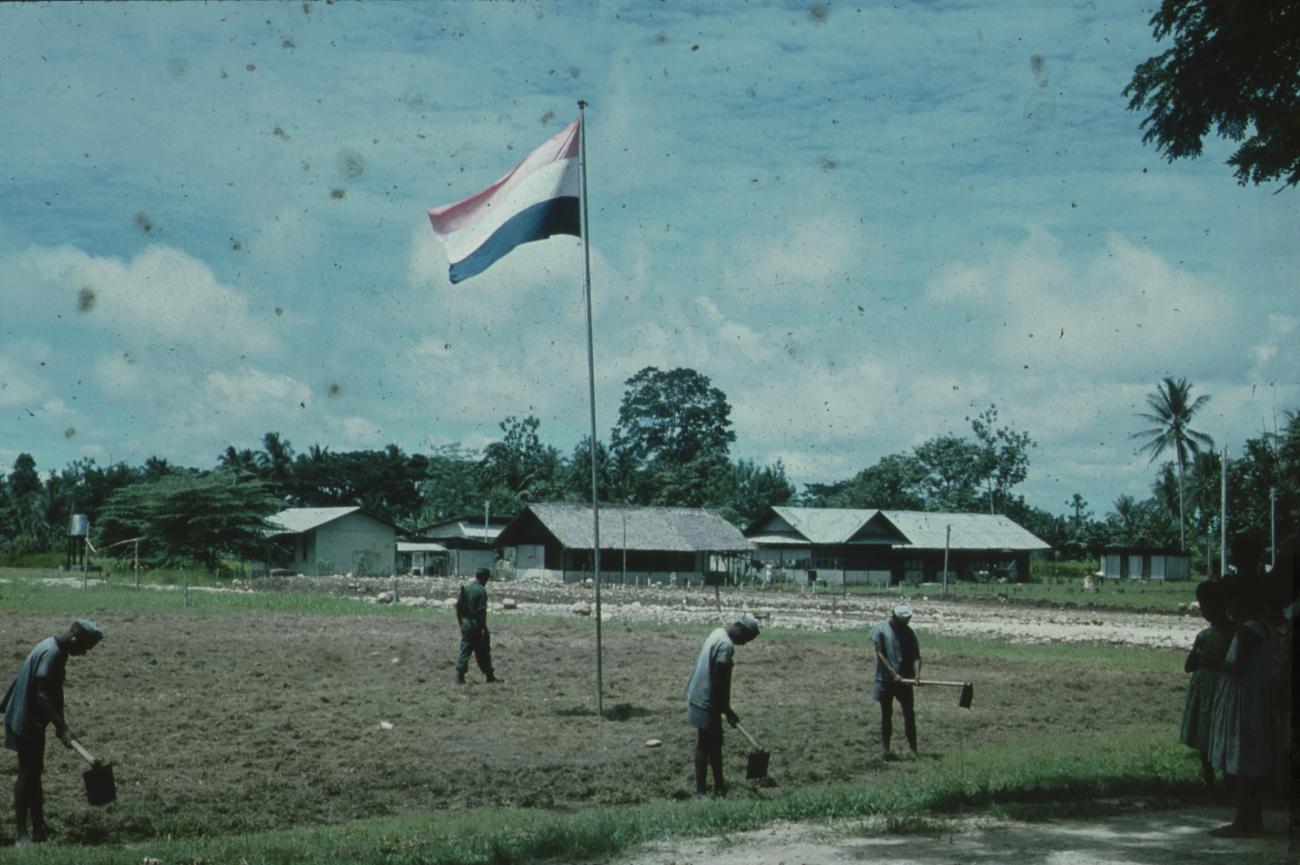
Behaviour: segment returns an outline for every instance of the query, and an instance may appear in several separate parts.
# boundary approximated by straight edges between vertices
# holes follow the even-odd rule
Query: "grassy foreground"
[[[1124,796],[1185,797],[1197,790],[1196,766],[1189,752],[1176,746],[1165,732],[1127,729],[1068,742],[1038,741],[1011,748],[971,749],[927,766],[918,761],[906,775],[882,784],[841,785],[804,789],[774,797],[760,787],[724,800],[669,802],[567,811],[535,809],[487,809],[355,822],[322,828],[257,833],[242,837],[148,842],[117,847],[52,847],[0,852],[0,861],[94,865],[136,865],[151,858],[167,863],[244,863],[248,865],[290,865],[296,863],[383,865],[501,865],[547,860],[567,861],[613,855],[643,843],[673,836],[713,835],[756,828],[776,820],[818,821],[876,815],[951,815],[966,812],[1018,813],[1021,807],[1032,805],[1037,816],[1089,813],[1094,799]]]
[[[186,608],[177,594],[91,584],[90,589],[20,579],[0,584],[0,633],[16,661],[43,628],[86,614],[108,623],[110,642],[72,670],[73,726],[82,717],[122,761],[118,803],[103,809],[75,808],[79,780],[65,763],[55,822],[91,836],[120,839],[136,820],[140,841],[0,850],[0,861],[51,863],[309,863],[516,863],[609,857],[642,843],[672,836],[719,835],[782,820],[820,820],[889,814],[902,832],[923,825],[925,815],[989,812],[1081,813],[1099,797],[1192,795],[1197,788],[1197,761],[1176,740],[1167,712],[1183,683],[1175,653],[1097,646],[1031,646],[934,637],[925,641],[930,660],[978,676],[977,709],[967,714],[951,705],[956,694],[925,695],[923,759],[877,764],[870,735],[843,723],[864,710],[857,634],[770,631],[739,660],[742,696],[772,738],[775,786],[746,785],[733,773],[733,796],[725,800],[680,800],[690,745],[679,713],[680,678],[702,634],[664,626],[611,629],[607,685],[628,702],[630,719],[599,725],[630,754],[593,767],[574,759],[596,720],[573,711],[587,696],[587,685],[549,677],[554,663],[584,666],[589,624],[519,618],[499,623],[499,660],[513,670],[508,691],[449,696],[443,679],[450,612],[376,606],[320,595],[194,592]],[[540,807],[450,801],[437,776],[414,778],[433,787],[381,786],[413,770],[436,774],[452,753],[520,788],[534,782],[554,794],[554,804]],[[407,739],[380,739],[358,727],[352,744],[344,732],[376,694],[394,696],[379,716],[394,720],[398,737],[429,717],[435,723]],[[286,779],[233,763],[264,747],[270,755],[312,755],[283,767],[303,774]],[[437,732],[471,726],[523,753],[467,750],[463,740]],[[231,727],[222,712],[247,689],[261,689],[257,712]],[[284,669],[241,675],[287,634],[290,638]],[[381,815],[386,802],[408,802],[403,812],[357,819],[334,810],[342,799]],[[666,764],[656,776],[640,741],[662,729]],[[364,770],[363,775],[324,776],[334,764]],[[566,744],[539,763],[546,742],[560,736]]]

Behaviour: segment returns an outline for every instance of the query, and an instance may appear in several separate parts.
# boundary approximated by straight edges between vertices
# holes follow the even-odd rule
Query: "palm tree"
[[[1213,439],[1208,435],[1191,429],[1190,424],[1194,414],[1210,400],[1207,394],[1191,400],[1191,386],[1184,377],[1176,381],[1171,377],[1165,377],[1154,392],[1146,398],[1152,412],[1138,413],[1138,417],[1155,425],[1151,428],[1132,434],[1131,438],[1147,438],[1138,453],[1148,452],[1152,463],[1170,449],[1175,452],[1178,473],[1178,491],[1180,548],[1186,550],[1183,486],[1184,470],[1190,456],[1199,452],[1201,447],[1213,448]]]

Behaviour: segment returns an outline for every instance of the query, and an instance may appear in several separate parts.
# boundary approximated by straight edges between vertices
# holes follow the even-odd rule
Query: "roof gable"
[[[922,549],[943,549],[990,550],[1011,550],[1026,551],[1051,549],[1049,545],[1004,515],[884,510],[880,512],[880,519],[886,521],[907,539],[900,546]],[[947,528],[951,526],[951,537],[947,538]]]
[[[314,508],[288,508],[269,518],[268,522],[278,528],[280,533],[301,533],[329,523],[342,517],[361,510],[359,506],[344,507]]]
[[[805,508],[780,506],[771,509],[801,535],[813,544],[838,544],[847,543],[860,528],[879,511],[872,509],[828,508]]]
[[[700,552],[750,551],[753,546],[737,529],[715,512],[698,508],[638,507],[601,507],[602,548],[651,551]],[[557,503],[530,504],[498,537],[498,543],[509,545],[530,525],[538,525],[568,549],[593,549],[593,514],[590,505]]]

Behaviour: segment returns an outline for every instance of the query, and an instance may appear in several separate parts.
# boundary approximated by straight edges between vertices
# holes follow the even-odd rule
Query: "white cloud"
[[[8,357],[4,353],[0,353],[0,408],[19,408],[32,403],[41,397],[44,388],[30,373],[24,370],[25,365]]]
[[[66,336],[85,330],[133,347],[157,342],[186,345],[192,351],[208,355],[232,352],[264,353],[275,347],[270,328],[252,314],[247,297],[232,286],[222,283],[205,263],[180,250],[156,244],[129,259],[89,254],[72,246],[33,247],[0,263],[8,277],[0,287],[0,301],[7,309],[20,311],[32,325],[62,328]]]

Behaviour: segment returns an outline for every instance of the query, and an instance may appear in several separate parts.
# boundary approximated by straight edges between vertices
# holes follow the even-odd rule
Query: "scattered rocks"
[[[384,591],[375,596],[375,602],[381,604],[392,604],[394,599],[392,591]]]
[[[512,597],[507,597],[502,600],[502,608],[508,610],[514,610],[518,608],[518,600]]]
[[[380,729],[387,731],[391,731],[395,728],[393,724],[386,720],[381,720],[379,724]]]
[[[653,748],[657,748],[662,746],[662,741],[658,739],[648,739],[645,743],[646,747]]]
[[[578,602],[571,605],[570,610],[573,614],[585,616],[590,616],[592,611],[591,606],[585,602]]]

